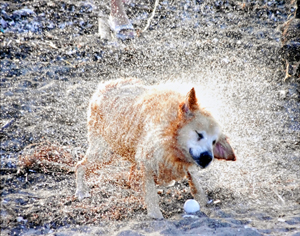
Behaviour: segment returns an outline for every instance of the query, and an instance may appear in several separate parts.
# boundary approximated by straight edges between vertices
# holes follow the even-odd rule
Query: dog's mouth
[[[200,167],[205,168],[210,164],[213,159],[212,153],[208,151],[206,151],[202,153],[198,156],[194,155],[194,154],[191,148],[190,147],[189,152],[190,154],[195,161]]]

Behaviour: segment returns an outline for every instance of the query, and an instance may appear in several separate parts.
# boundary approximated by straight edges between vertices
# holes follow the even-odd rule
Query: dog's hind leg
[[[78,162],[75,168],[76,168],[76,183],[77,187],[75,195],[80,201],[85,198],[91,196],[87,185],[85,182],[85,176],[87,160],[87,156],[85,156],[84,159]]]
[[[89,192],[89,189],[86,183],[86,179],[85,178],[87,170],[89,171],[87,172],[92,172],[93,167],[97,167],[96,166],[97,159],[101,159],[102,154],[103,150],[103,143],[102,138],[98,135],[99,136],[93,135],[89,135],[89,146],[85,156],[84,159],[78,162],[75,168],[76,176],[76,183],[77,187],[75,195],[80,201],[85,198],[91,196]]]

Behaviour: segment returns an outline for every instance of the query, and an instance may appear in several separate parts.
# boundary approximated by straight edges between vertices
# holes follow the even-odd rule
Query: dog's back
[[[141,143],[142,135],[146,135],[147,130],[151,130],[153,123],[156,127],[156,132],[163,132],[170,122],[178,117],[178,105],[179,101],[184,99],[184,96],[173,91],[164,90],[158,87],[144,86],[139,79],[121,79],[115,81],[100,85],[91,100],[88,112],[88,125],[89,141],[95,140],[100,136],[106,141],[113,150],[126,159],[135,163],[134,159],[137,145]]]
[[[136,111],[132,110],[132,107],[137,97],[145,92],[146,88],[137,80],[133,79],[129,79],[125,80],[120,80],[100,85],[92,97],[88,111],[88,133],[89,143],[101,136],[109,145],[114,151],[130,161],[135,161],[131,158],[135,156],[135,151],[132,147],[136,146],[136,141],[141,132],[141,127],[136,124],[141,117],[137,117]],[[132,116],[132,120],[128,120],[128,116]],[[124,122],[125,118],[127,122]]]

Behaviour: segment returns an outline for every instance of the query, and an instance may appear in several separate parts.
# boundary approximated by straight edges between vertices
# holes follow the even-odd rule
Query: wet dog
[[[195,175],[196,167],[205,168],[212,162],[214,158],[229,160],[235,160],[235,155],[226,137],[218,124],[208,111],[200,106],[197,100],[194,88],[190,90],[186,96],[169,89],[163,89],[158,86],[144,86],[141,81],[134,79],[121,79],[101,84],[92,97],[88,108],[88,136],[89,146],[85,158],[76,165],[76,178],[77,190],[75,195],[80,200],[91,195],[85,182],[85,174],[87,166],[92,164],[97,159],[101,158],[101,149],[104,140],[113,151],[132,163],[131,174],[138,165],[141,169],[143,174],[143,183],[145,195],[145,202],[149,216],[158,219],[163,218],[159,205],[156,184],[164,184],[187,177],[194,198],[204,207],[208,201]]]

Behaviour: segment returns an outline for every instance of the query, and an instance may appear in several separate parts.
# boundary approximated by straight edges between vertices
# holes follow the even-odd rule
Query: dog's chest
[[[157,183],[161,185],[166,185],[170,183],[170,182],[174,180],[177,181],[182,179],[186,177],[187,176],[187,172],[189,165],[190,164],[183,162],[177,161],[175,162],[163,163],[159,163],[159,170],[157,176]]]

